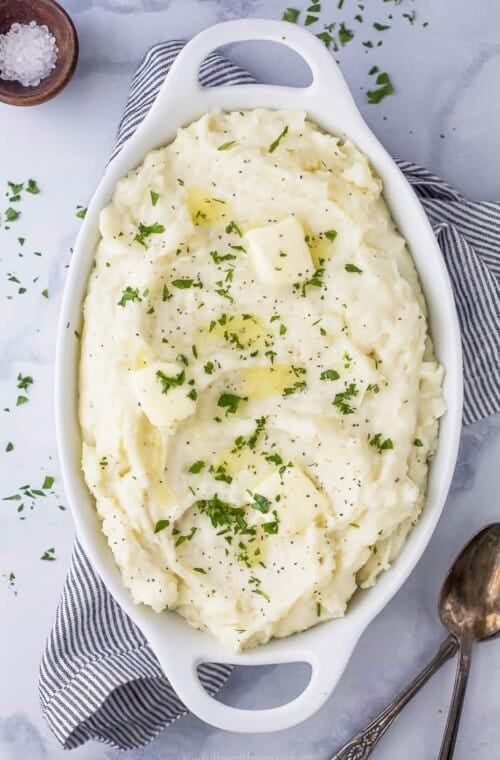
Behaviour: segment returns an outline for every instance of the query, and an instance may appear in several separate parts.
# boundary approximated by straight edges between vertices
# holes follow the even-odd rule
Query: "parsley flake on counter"
[[[34,195],[40,193],[40,190],[36,181],[32,179],[29,179],[27,184],[26,191],[27,192]]]
[[[361,274],[363,270],[362,270],[355,265],[351,263],[346,263],[344,268],[346,269],[344,270],[350,273],[357,273]]]
[[[48,476],[47,474],[44,479],[42,486],[42,489],[47,490],[51,489],[56,479],[52,476]]]
[[[374,28],[378,31],[385,31],[391,28],[390,25],[385,25],[378,22],[374,22],[373,25]]]
[[[389,76],[386,72],[381,72],[377,77],[376,84],[379,85],[378,89],[367,91],[367,99],[369,104],[377,104],[383,100],[386,97],[394,93],[394,88]]]
[[[173,376],[167,376],[163,371],[159,370],[156,372],[156,376],[162,386],[162,393],[167,394],[171,388],[180,386],[184,383],[185,379],[185,371],[181,370],[177,375]]]
[[[242,401],[246,401],[249,399],[246,397],[242,397],[235,394],[229,393],[222,393],[219,397],[217,404],[218,407],[222,408],[226,408],[226,414],[232,413],[233,415],[237,410],[239,405]]]
[[[55,548],[53,547],[48,549],[42,554],[40,558],[41,560],[50,561],[54,561],[56,560],[55,553]]]
[[[28,391],[30,386],[34,383],[32,376],[23,376],[20,372],[17,377],[17,388],[23,390]]]
[[[77,206],[77,210],[75,216],[81,219],[84,219],[86,215],[87,211],[87,209],[88,208],[84,207]]]
[[[281,142],[287,134],[288,132],[288,124],[271,144],[269,147],[268,152],[272,153],[277,149]]]
[[[5,450],[7,453],[12,451],[14,448],[14,446],[12,442],[8,442],[6,446]]]
[[[219,151],[225,151],[229,150],[236,145],[236,141],[232,140],[224,143],[218,146],[217,149]]]
[[[308,26],[318,21],[318,16],[316,16],[308,14],[305,19],[304,25],[307,27]]]
[[[21,212],[16,210],[11,207],[8,207],[5,212],[5,218],[7,222],[11,222],[15,221],[21,216]]]
[[[170,524],[170,520],[166,519],[161,519],[156,522],[154,529],[154,534],[156,534],[162,531],[167,528]]]
[[[300,15],[300,10],[295,8],[288,8],[283,12],[282,20],[287,21],[291,23],[296,23]]]
[[[354,38],[354,32],[346,27],[343,21],[339,26],[338,35],[339,41],[342,46],[346,44]]]
[[[118,305],[125,307],[128,302],[139,301],[143,300],[139,297],[139,292],[138,288],[133,289],[132,287],[128,286],[123,290],[120,300],[118,301]]]

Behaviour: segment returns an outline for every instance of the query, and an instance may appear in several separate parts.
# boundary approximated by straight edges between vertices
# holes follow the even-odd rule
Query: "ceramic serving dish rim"
[[[246,19],[227,22],[206,29],[189,42],[173,64],[148,115],[107,168],[90,203],[75,245],[61,308],[56,353],[55,384],[56,427],[61,468],[66,493],[80,541],[88,557],[112,595],[143,632],[167,677],[189,710],[207,722],[224,729],[243,732],[269,732],[293,726],[313,714],[333,691],[362,632],[402,585],[426,548],[443,508],[456,462],[461,425],[462,405],[462,360],[458,321],[449,277],[439,248],[423,208],[401,171],[364,122],[336,63],[320,42],[305,30],[285,22]],[[431,331],[438,356],[445,368],[444,392],[448,410],[441,422],[437,451],[431,465],[425,506],[420,519],[392,568],[383,574],[372,589],[356,594],[344,618],[327,622],[287,638],[274,641],[238,655],[227,651],[209,634],[194,630],[175,611],[158,614],[143,606],[136,606],[125,587],[101,529],[93,500],[85,484],[81,469],[81,443],[77,412],[79,343],[77,337],[81,322],[81,308],[99,234],[98,223],[100,210],[109,202],[117,181],[142,162],[147,151],[170,142],[178,129],[213,109],[232,110],[251,109],[259,107],[301,109],[325,131],[351,139],[367,156],[384,183],[384,194],[396,224],[410,246],[428,305]],[[267,40],[284,44],[304,58],[313,76],[309,87],[295,88],[272,85],[244,85],[203,88],[198,84],[199,65],[209,53],[225,44],[247,40]],[[311,665],[311,679],[302,694],[286,704],[267,709],[245,710],[224,704],[210,696],[200,684],[196,668],[203,662],[234,663],[244,665],[257,665],[301,661]]]

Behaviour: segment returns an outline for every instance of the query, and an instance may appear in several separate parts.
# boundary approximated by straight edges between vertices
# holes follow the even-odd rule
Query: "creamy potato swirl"
[[[425,304],[411,257],[385,206],[381,182],[362,153],[348,141],[324,133],[301,112],[258,110],[208,114],[180,131],[169,146],[148,153],[143,164],[120,181],[100,220],[100,239],[84,305],[78,408],[83,440],[83,470],[114,557],[133,599],[158,611],[173,609],[235,651],[342,616],[356,588],[370,586],[398,554],[424,503],[429,458],[436,444],[439,417],[444,411],[441,367],[436,361],[428,331]]]

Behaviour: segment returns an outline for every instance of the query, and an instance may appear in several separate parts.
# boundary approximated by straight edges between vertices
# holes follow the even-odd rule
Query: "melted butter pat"
[[[232,344],[235,348],[239,348],[238,342],[246,349],[263,350],[265,346],[265,341],[266,335],[262,321],[257,317],[253,315],[249,318],[242,315],[237,314],[229,316],[224,324],[217,322],[210,332],[211,335],[216,336]],[[236,337],[231,340],[231,335]]]
[[[269,366],[257,366],[251,367],[245,371],[242,389],[244,395],[256,400],[263,399],[273,395],[281,395],[286,387],[292,386],[297,379],[292,369],[291,365],[278,364]]]
[[[229,213],[229,208],[228,204],[213,197],[207,189],[197,186],[193,186],[187,189],[187,205],[192,218],[193,223],[198,226],[210,225],[225,221],[228,217]]]

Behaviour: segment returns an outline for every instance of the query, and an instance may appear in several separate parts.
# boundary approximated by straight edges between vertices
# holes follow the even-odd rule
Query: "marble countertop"
[[[147,47],[164,38],[187,38],[213,22],[243,16],[281,17],[287,0],[65,0],[80,34],[81,57],[74,81],[55,101],[29,110],[0,105],[0,193],[8,181],[38,180],[41,194],[26,196],[21,205],[22,216],[7,229],[0,229],[0,399],[0,497],[15,495],[24,483],[40,489],[46,476],[55,477],[54,485],[18,512],[19,500],[1,501],[0,523],[0,760],[56,760],[64,755],[41,718],[37,693],[37,668],[69,562],[74,531],[60,483],[55,444],[52,395],[55,328],[66,269],[79,221],[74,215],[78,203],[85,207],[106,162],[132,73]],[[346,0],[341,11],[336,1],[327,3],[312,31],[321,32],[324,23],[344,20],[357,34],[336,56],[368,123],[393,155],[422,162],[474,199],[500,200],[500,157],[497,134],[500,121],[500,6],[496,0],[395,1],[369,0],[361,23],[352,19],[359,11],[354,0]],[[408,582],[363,636],[334,695],[312,719],[292,729],[270,735],[243,736],[214,730],[191,716],[181,719],[147,747],[128,754],[135,760],[327,760],[336,748],[392,698],[434,652],[443,635],[436,613],[436,598],[443,574],[455,553],[473,531],[498,516],[500,415],[464,429],[457,471],[444,513],[429,547]],[[497,686],[500,681],[500,644],[482,645],[475,655],[456,759],[492,760],[500,745]],[[399,760],[409,746],[418,760],[435,759],[452,686],[454,666],[449,662],[410,705],[373,754],[376,760]],[[225,690],[225,699],[239,706],[258,706],[265,692],[267,705],[287,700],[304,685],[305,672],[300,665],[238,670]],[[266,81],[303,82],[303,67],[273,48],[262,59],[254,45],[233,48],[230,55]],[[396,93],[375,107],[366,103],[366,91],[373,84],[368,72],[374,64],[391,75]],[[79,760],[112,760],[118,752],[95,743],[74,751]],[[27,390],[17,388],[18,376],[34,378]],[[44,551],[54,548],[55,561],[41,561]],[[374,31],[372,22],[391,24],[385,32]],[[305,8],[308,2],[290,0],[290,5]],[[29,400],[16,406],[19,395]],[[373,40],[373,49],[361,44]]]

